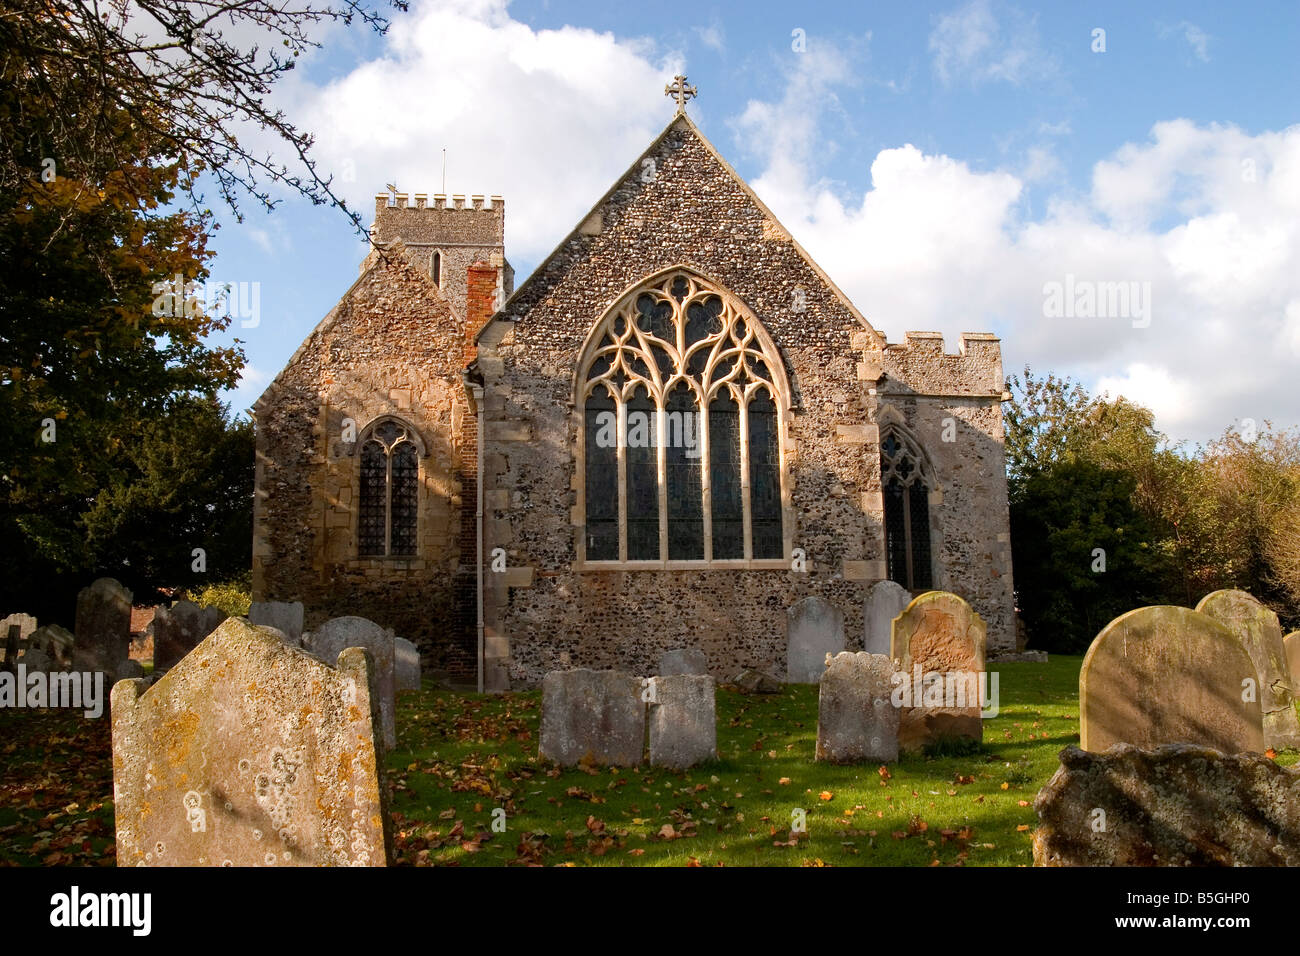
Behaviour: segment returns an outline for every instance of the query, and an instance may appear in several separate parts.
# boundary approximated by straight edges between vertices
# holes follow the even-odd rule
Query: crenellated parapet
[[[901,343],[886,343],[882,349],[874,349],[866,342],[859,378],[879,381],[884,392],[909,392],[928,395],[1002,398],[1005,386],[999,338],[993,334],[965,332],[960,336],[957,353],[947,353],[942,333],[909,330]]]
[[[375,217],[371,235],[381,245],[399,238],[408,246],[435,245],[462,245],[480,247],[502,246],[504,242],[504,199],[498,195],[487,197],[478,193],[467,198],[464,194],[433,194],[431,203],[428,193],[379,192],[375,197]]]

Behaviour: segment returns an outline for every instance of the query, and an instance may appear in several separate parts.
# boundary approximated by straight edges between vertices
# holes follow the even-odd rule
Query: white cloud
[[[1208,51],[1208,47],[1211,37],[1197,25],[1184,20],[1175,26],[1161,28],[1160,35],[1164,37],[1177,34],[1182,36],[1196,58],[1203,62],[1210,62],[1210,57]]]
[[[286,112],[318,137],[313,151],[323,169],[333,170],[348,202],[369,221],[375,193],[394,180],[402,191],[436,193],[441,187],[441,150],[447,148],[447,193],[500,194],[506,199],[507,251],[515,261],[531,261],[546,255],[673,115],[661,90],[682,65],[674,56],[659,57],[649,41],[624,39],[580,27],[537,30],[508,16],[505,0],[416,1],[407,15],[395,14],[382,57],[364,63],[323,88],[297,82],[283,90]]]
[[[1014,8],[1007,7],[1001,16],[995,13],[990,0],[972,0],[966,4],[938,18],[929,38],[929,49],[933,55],[933,69],[943,85],[950,86],[965,82],[976,85],[986,82],[1002,81],[1016,85],[1054,75],[1057,69],[1055,60],[1043,51],[1034,21]]]
[[[1300,126],[1253,136],[1233,126],[1200,125],[1181,119],[1154,125],[1148,142],[1124,144],[1094,166],[1091,192],[1080,197],[1049,193],[1045,211],[1030,217],[1022,200],[1029,180],[1051,181],[1053,154],[1032,149],[1019,169],[979,170],[955,157],[925,152],[911,145],[881,150],[870,162],[870,189],[853,195],[817,180],[811,145],[828,125],[820,114],[799,113],[800,98],[748,105],[738,131],[769,156],[753,187],[877,327],[898,342],[905,330],[939,330],[953,352],[961,331],[997,331],[1003,337],[1004,367],[1012,373],[1023,364],[1080,377],[1090,386],[1124,394],[1153,408],[1158,425],[1177,438],[1205,439],[1240,418],[1300,424],[1300,392],[1293,387],[1296,357],[1300,352]],[[1043,285],[1067,279],[1091,283],[1137,282],[1136,291],[1150,290],[1149,314],[1112,318],[1048,318]]]
[[[721,53],[725,51],[725,34],[721,23],[715,19],[708,27],[695,26],[693,29],[700,42],[707,47]]]

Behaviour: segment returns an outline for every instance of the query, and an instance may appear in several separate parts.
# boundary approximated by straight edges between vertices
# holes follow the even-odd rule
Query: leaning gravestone
[[[1286,749],[1300,746],[1300,726],[1294,706],[1295,692],[1289,675],[1281,627],[1276,614],[1244,590],[1220,590],[1207,595],[1197,605],[1196,610],[1218,621],[1228,628],[1245,647],[1259,675],[1259,697],[1263,712],[1264,744],[1266,748]]]
[[[715,691],[713,678],[709,675],[674,674],[650,677],[648,698],[649,758],[652,765],[681,770],[717,758],[716,737]]]
[[[1084,659],[1080,674],[1081,749],[1099,753],[1119,742],[1145,748],[1174,743],[1186,743],[1230,753],[1264,750],[1263,727],[1256,668],[1242,643],[1222,624],[1204,614],[1178,606],[1149,606],[1130,611],[1109,623],[1095,638]],[[1247,693],[1247,681],[1254,691]]]
[[[697,649],[687,648],[680,648],[666,651],[660,657],[657,672],[659,676],[684,675],[708,675],[708,660],[704,652]]]
[[[211,866],[296,865],[387,865],[388,821],[377,764],[378,712],[373,669],[363,650],[348,649],[331,668],[235,617],[224,623],[147,691],[142,680],[119,683],[111,694],[117,865]]]
[[[891,655],[892,620],[904,611],[912,599],[911,594],[899,584],[890,580],[881,580],[871,587],[864,604],[864,631],[863,648],[867,653],[874,654]]]
[[[288,636],[292,646],[297,646],[303,635],[304,609],[302,602],[251,602],[248,619],[252,624],[273,626]]]
[[[817,683],[824,672],[826,657],[843,651],[845,646],[844,625],[844,613],[820,596],[809,596],[792,605],[787,611],[787,682],[792,683]]]
[[[1090,753],[1071,746],[1061,751],[1061,766],[1033,802],[1040,822],[1033,839],[1033,863],[1045,866],[1300,866],[1300,770],[1281,767],[1261,753],[1226,754],[1189,744],[1169,744],[1147,750],[1120,743],[1102,753]]]
[[[224,620],[227,615],[218,607],[202,607],[183,599],[170,607],[161,606],[156,609],[153,621],[154,645],[154,673],[162,672],[173,666]]]
[[[947,738],[962,738],[982,742],[982,724],[979,689],[985,668],[986,628],[983,619],[960,597],[949,592],[931,591],[916,597],[893,622],[890,657],[903,669],[904,690],[899,727],[899,746],[902,751],[914,751]]]
[[[415,644],[403,638],[395,638],[394,642],[395,662],[395,687],[397,691],[410,690],[419,690],[421,686],[421,664],[419,650]]]
[[[572,669],[547,673],[543,680],[539,756],[566,767],[585,761],[599,765],[636,766],[642,762],[645,733],[645,709],[640,678],[626,673],[612,670]]]
[[[102,672],[108,681],[116,681],[126,665],[130,641],[131,593],[115,580],[110,578],[100,578],[79,592],[76,605],[74,668],[79,671]]]
[[[329,620],[312,634],[312,645],[306,649],[314,656],[326,663],[334,661],[343,650],[350,647],[362,647],[369,650],[374,660],[376,679],[376,693],[379,703],[384,746],[390,750],[396,746],[395,723],[395,656],[393,632],[365,618],[354,616],[346,616]]]
[[[894,666],[891,658],[882,654],[843,652],[836,655],[827,667],[820,684],[816,750],[814,759],[831,763],[888,762],[897,760],[900,711],[892,702]]]

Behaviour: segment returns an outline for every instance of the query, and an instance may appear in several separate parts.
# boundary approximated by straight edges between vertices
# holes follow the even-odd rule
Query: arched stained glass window
[[[359,557],[412,556],[417,552],[419,470],[420,449],[413,431],[403,423],[386,417],[371,425],[361,436],[357,539]]]
[[[584,557],[587,562],[717,562],[785,559],[780,429],[785,386],[779,357],[757,320],[727,293],[681,268],[650,281],[626,295],[597,325],[579,367],[577,396],[583,417],[581,440],[582,507],[585,518]]]
[[[929,505],[929,489],[922,466],[923,457],[919,448],[911,438],[898,429],[889,429],[881,440],[881,469],[885,514],[886,554],[889,578],[911,590],[925,590],[933,586]]]

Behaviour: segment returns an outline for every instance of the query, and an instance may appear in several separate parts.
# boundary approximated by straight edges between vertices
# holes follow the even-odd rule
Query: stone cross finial
[[[686,75],[676,75],[672,84],[665,85],[665,95],[673,97],[677,102],[677,114],[684,114],[687,100],[696,96],[698,92],[696,88],[686,83]]]

